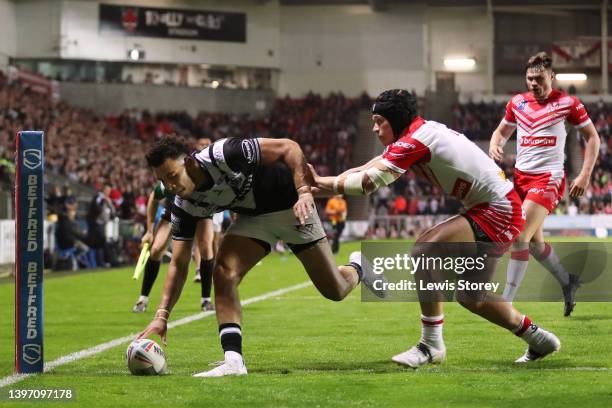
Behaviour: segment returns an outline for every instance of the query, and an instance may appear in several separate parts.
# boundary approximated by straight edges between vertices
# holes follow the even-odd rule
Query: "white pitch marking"
[[[112,348],[133,340],[139,333],[134,333],[127,336],[121,337],[99,345],[63,356],[45,364],[44,369],[45,373],[59,366],[98,354]],[[307,281],[302,283],[262,294],[245,300],[241,302],[243,306],[301,289],[311,285],[312,281]],[[193,322],[214,314],[214,311],[202,312],[168,323],[168,329],[170,329]],[[35,374],[15,374],[0,379],[0,388],[16,383]]]

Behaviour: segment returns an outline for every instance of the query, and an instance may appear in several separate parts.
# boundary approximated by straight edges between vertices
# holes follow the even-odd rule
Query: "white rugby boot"
[[[248,372],[243,360],[233,359],[227,359],[214,369],[194,374],[193,373],[193,377],[203,378],[212,377],[219,377],[233,375],[246,375]]]
[[[561,343],[558,337],[554,334],[539,327],[534,324],[526,330],[533,330],[532,336],[528,343],[529,346],[524,355],[517,359],[514,363],[527,363],[541,359],[548,355],[553,353],[559,350],[561,346]]]
[[[418,344],[407,351],[399,354],[392,357],[392,361],[415,369],[428,364],[439,364],[445,359],[446,351],[445,347],[438,349],[434,348],[423,343],[419,342]]]

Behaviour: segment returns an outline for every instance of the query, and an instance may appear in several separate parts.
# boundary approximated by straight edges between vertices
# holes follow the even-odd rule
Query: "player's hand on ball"
[[[167,321],[159,317],[155,317],[152,321],[147,327],[147,328],[138,335],[136,339],[140,339],[149,338],[152,334],[156,334],[160,336],[162,342],[166,347],[167,343]]]
[[[569,197],[574,198],[579,197],[583,195],[588,187],[590,177],[587,176],[580,173],[572,183],[570,188]]]
[[[504,153],[503,148],[502,146],[494,144],[491,144],[489,150],[489,156],[494,160],[500,162],[503,160]]]
[[[303,226],[307,220],[312,217],[314,212],[315,206],[313,196],[311,192],[304,192],[299,195],[297,201],[293,207],[294,213],[296,217],[300,222]]]

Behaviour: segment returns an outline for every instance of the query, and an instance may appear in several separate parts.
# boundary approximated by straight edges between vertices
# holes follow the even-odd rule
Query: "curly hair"
[[[177,159],[184,155],[189,154],[189,147],[184,141],[173,137],[164,137],[158,141],[151,147],[146,155],[146,160],[149,166],[154,167],[159,167],[164,163],[166,159]]]

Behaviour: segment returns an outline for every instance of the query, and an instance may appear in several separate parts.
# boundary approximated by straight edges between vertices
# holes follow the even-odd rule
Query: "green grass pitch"
[[[444,332],[448,358],[443,364],[414,371],[400,367],[390,361],[391,356],[415,344],[420,334],[419,309],[416,303],[361,303],[359,289],[344,301],[336,303],[324,299],[311,286],[245,306],[243,310],[243,345],[249,376],[209,379],[191,378],[192,373],[209,369],[208,363],[223,359],[214,315],[170,330],[166,349],[170,375],[158,377],[136,377],[129,374],[124,359],[126,343],[91,357],[60,366],[43,375],[32,377],[0,389],[0,407],[40,406],[40,403],[10,402],[6,400],[9,389],[72,388],[77,395],[74,401],[53,404],[70,407],[121,407],[160,406],[167,407],[292,406],[395,406],[402,407],[467,406],[502,406],[581,407],[612,406],[612,306],[609,302],[579,303],[572,317],[563,318],[561,303],[517,303],[518,308],[531,316],[535,322],[553,331],[562,339],[561,352],[532,365],[516,366],[511,362],[522,354],[526,346],[520,339],[453,304],[446,304]],[[45,357],[47,361],[143,330],[152,317],[165,274],[164,266],[152,293],[150,310],[144,314],[133,314],[131,308],[138,294],[141,281],[131,280],[132,268],[45,277]],[[306,281],[307,275],[293,256],[285,260],[273,253],[248,274],[240,288],[242,300]],[[0,377],[12,375],[14,354],[14,284],[4,283],[0,288]],[[200,287],[189,280],[170,320],[198,313]],[[343,263],[358,244],[343,244],[338,260]]]

